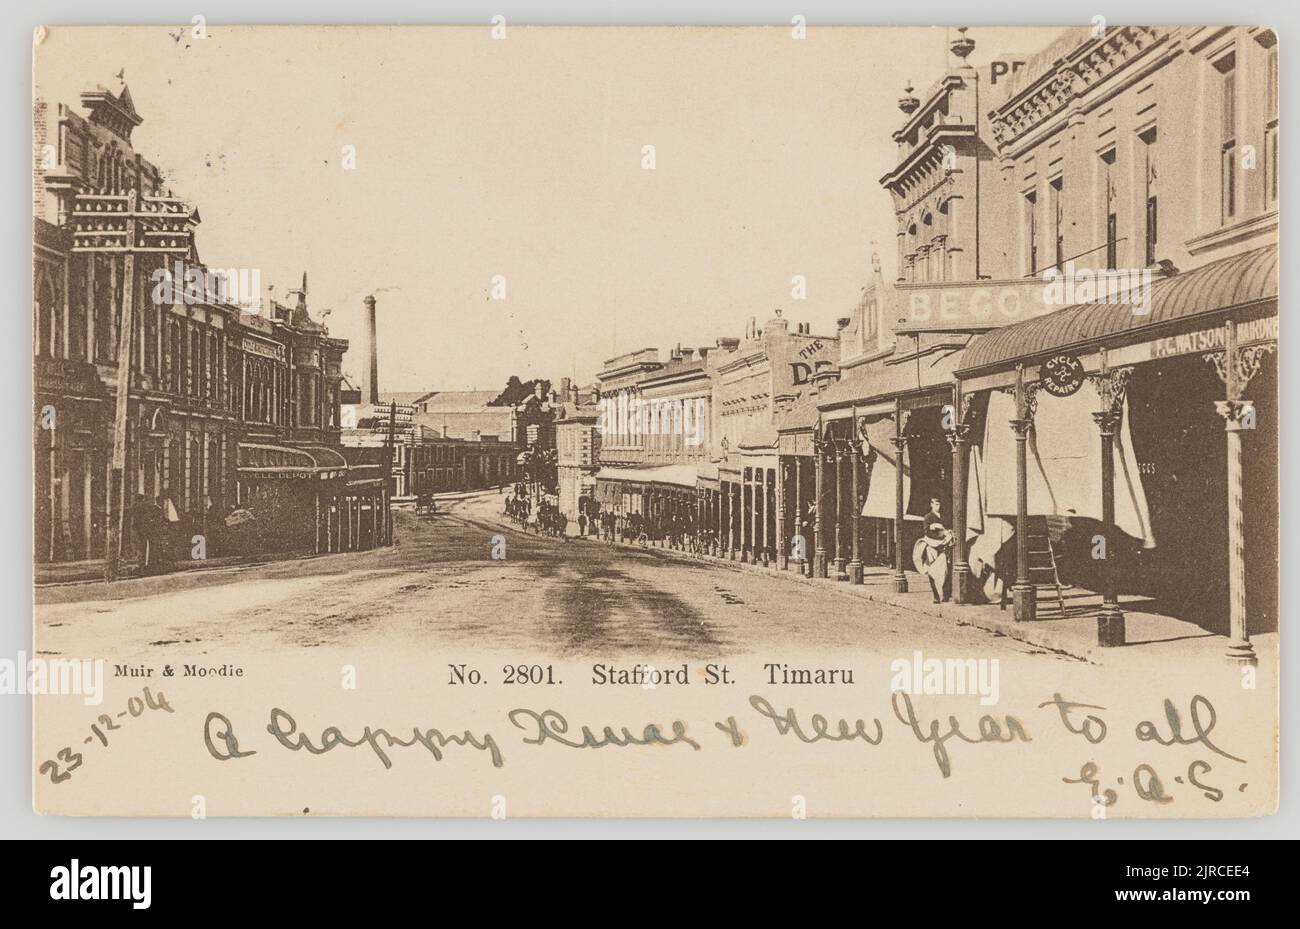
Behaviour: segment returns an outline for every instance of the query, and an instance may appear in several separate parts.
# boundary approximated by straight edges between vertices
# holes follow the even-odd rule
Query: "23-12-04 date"
[[[150,712],[159,711],[175,713],[162,691],[155,694],[146,685],[140,695],[130,697],[126,702],[126,708],[115,714],[103,713],[88,727],[87,734],[82,741],[83,746],[107,748],[111,745],[110,733],[124,728],[123,723],[128,719],[139,718]],[[38,769],[41,774],[48,775],[52,783],[58,784],[69,780],[73,772],[84,764],[83,751],[74,750],[73,746],[66,746],[58,751],[55,758],[42,762]]]

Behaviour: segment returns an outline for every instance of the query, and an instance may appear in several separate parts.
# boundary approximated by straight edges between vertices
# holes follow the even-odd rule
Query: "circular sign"
[[[1074,355],[1060,354],[1051,357],[1040,366],[1041,385],[1046,392],[1055,397],[1070,397],[1081,388],[1085,377],[1083,363]]]

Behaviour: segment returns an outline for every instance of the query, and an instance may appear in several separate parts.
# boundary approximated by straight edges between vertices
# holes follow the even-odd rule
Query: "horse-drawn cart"
[[[415,506],[415,511],[416,515],[433,515],[437,513],[437,507],[433,496],[430,492],[417,495]]]

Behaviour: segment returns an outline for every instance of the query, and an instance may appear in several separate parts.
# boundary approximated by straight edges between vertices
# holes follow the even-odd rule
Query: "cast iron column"
[[[835,534],[834,538],[835,552],[834,564],[836,580],[846,580],[847,576],[843,542],[843,505],[844,485],[842,472],[843,456],[840,439],[832,439],[835,471]]]
[[[1119,606],[1114,566],[1115,520],[1114,487],[1114,437],[1121,420],[1121,413],[1112,407],[1092,414],[1100,430],[1102,463],[1102,528],[1104,556],[1101,572],[1103,602],[1097,621],[1098,645],[1106,647],[1125,645],[1125,617]]]
[[[851,536],[851,560],[848,566],[850,582],[854,584],[862,584],[864,580],[864,572],[860,548],[860,514],[861,508],[859,478],[860,465],[858,445],[856,439],[850,439],[849,461],[851,470],[850,526]]]
[[[815,436],[814,441],[815,467],[814,512],[814,544],[813,577],[825,579],[828,575],[826,559],[824,523],[823,518],[824,489],[825,439]]]
[[[792,538],[799,540],[793,549],[792,554],[796,563],[796,569],[800,574],[804,574],[807,540],[803,534],[801,478],[801,456],[795,454],[794,461],[794,534]]]
[[[903,414],[900,403],[896,403],[894,416],[895,424],[895,434],[892,441],[896,449],[896,504],[894,534],[895,540],[895,570],[893,578],[893,590],[897,593],[904,593],[908,591],[908,583],[905,570],[904,531],[905,504],[904,497],[904,458],[907,439],[904,433]]]
[[[968,490],[969,424],[965,415],[966,398],[956,391],[954,413],[956,418],[953,429],[947,436],[953,450],[953,485],[952,508],[953,513],[952,584],[953,601],[960,604],[969,602],[971,580],[967,546],[967,525],[966,502]]]
[[[1013,587],[1013,608],[1015,621],[1032,621],[1036,619],[1036,589],[1029,574],[1027,476],[1027,439],[1033,424],[1031,389],[1025,384],[1022,367],[1017,370],[1016,391],[1017,419],[1011,420],[1011,426],[1015,433],[1016,449],[1017,510],[1016,523],[1016,578]]]

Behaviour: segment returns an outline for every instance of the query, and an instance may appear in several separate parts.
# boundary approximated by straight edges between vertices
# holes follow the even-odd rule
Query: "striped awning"
[[[1051,313],[990,331],[974,340],[965,350],[958,376],[967,378],[1032,362],[1059,352],[1080,353],[1105,346],[1111,349],[1168,335],[1192,325],[1204,325],[1207,318],[1238,310],[1247,310],[1278,299],[1278,247],[1274,244],[1222,259],[1171,277],[1158,277],[1150,283],[1149,310],[1138,314],[1132,302],[1088,302],[1068,306]]]

